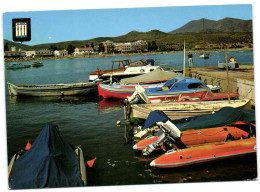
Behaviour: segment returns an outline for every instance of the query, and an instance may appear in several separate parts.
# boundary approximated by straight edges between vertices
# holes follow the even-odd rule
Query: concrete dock
[[[240,95],[240,99],[251,99],[251,103],[254,107],[255,103],[255,98],[254,77],[254,66],[252,65],[240,65],[239,68],[235,69],[229,69],[228,72],[229,78],[230,92],[233,93],[237,93]],[[226,69],[220,69],[216,67],[204,67],[200,68],[186,68],[185,72],[185,76],[193,77],[201,79],[205,84],[214,85],[219,85],[222,87],[220,91],[223,92],[228,92],[228,87],[227,74]]]

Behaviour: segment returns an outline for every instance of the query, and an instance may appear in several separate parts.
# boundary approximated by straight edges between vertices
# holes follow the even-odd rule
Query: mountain
[[[183,33],[188,32],[193,32],[197,33],[203,31],[203,20],[204,20],[204,28],[205,32],[216,32],[221,33],[240,32],[252,32],[252,20],[244,20],[232,18],[226,18],[216,21],[207,19],[194,20],[189,22],[183,26],[175,30],[168,32],[171,34]]]

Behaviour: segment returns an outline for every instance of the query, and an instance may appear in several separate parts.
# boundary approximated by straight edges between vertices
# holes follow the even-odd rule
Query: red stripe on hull
[[[124,99],[128,96],[130,96],[135,92],[129,93],[130,92],[126,93],[121,93],[111,92],[107,90],[101,88],[98,82],[98,92],[99,96],[102,96],[104,98],[109,98],[120,99]]]

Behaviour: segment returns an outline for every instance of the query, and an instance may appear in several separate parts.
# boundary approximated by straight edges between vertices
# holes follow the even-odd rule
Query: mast
[[[204,22],[204,17],[203,20],[203,32],[202,30],[203,34],[203,55],[205,52],[205,35]]]
[[[227,82],[228,96],[228,102],[230,105],[230,88],[229,81],[228,66],[227,51],[227,46],[225,46],[225,50],[226,64],[226,68],[227,78]]]
[[[184,54],[183,67],[183,77],[185,77],[185,39],[184,41]]]

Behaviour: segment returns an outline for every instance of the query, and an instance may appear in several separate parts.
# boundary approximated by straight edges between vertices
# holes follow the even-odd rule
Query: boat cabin
[[[189,92],[210,90],[210,88],[204,84],[201,80],[195,78],[185,77],[186,78],[181,77],[177,77],[167,81],[162,87],[152,88],[150,88],[146,89],[146,93],[147,95],[158,94],[164,94],[178,92]]]

